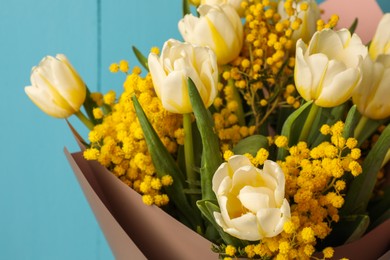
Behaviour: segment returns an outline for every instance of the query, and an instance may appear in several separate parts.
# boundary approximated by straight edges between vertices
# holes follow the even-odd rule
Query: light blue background
[[[124,75],[119,74],[115,75],[108,72],[108,65],[121,59],[128,59],[131,65],[137,64],[131,50],[133,44],[146,54],[152,45],[161,47],[164,41],[171,37],[180,39],[177,29],[177,22],[181,17],[181,0],[66,0],[16,0],[10,1],[0,0],[0,136],[0,259],[114,259],[83,194],[63,153],[64,145],[72,151],[78,150],[64,120],[50,118],[33,105],[24,93],[24,86],[29,85],[29,76],[31,67],[37,64],[46,55],[65,53],[92,90],[106,91],[113,88],[120,93]],[[390,11],[390,4],[388,0],[377,1],[385,10]],[[72,122],[77,122],[73,117]]]

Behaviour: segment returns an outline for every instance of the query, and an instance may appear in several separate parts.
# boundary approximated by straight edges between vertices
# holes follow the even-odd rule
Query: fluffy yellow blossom
[[[275,141],[275,145],[278,147],[286,147],[288,146],[288,142],[287,137],[283,136],[278,136]]]
[[[95,119],[102,119],[104,115],[104,114],[101,108],[94,108],[92,112],[93,112],[93,115]]]
[[[227,245],[225,249],[225,253],[229,256],[233,256],[235,255],[237,251],[235,247],[231,245]]]
[[[172,185],[173,181],[172,177],[169,175],[165,175],[161,178],[161,182],[163,186],[168,186]]]
[[[264,163],[268,158],[269,154],[268,150],[264,149],[265,148],[260,148],[256,154],[256,155],[253,160],[253,164],[258,166],[259,165],[263,165]]]
[[[116,95],[115,91],[111,90],[107,92],[103,97],[104,103],[108,105],[112,105],[115,101],[116,99]]]
[[[229,161],[227,160],[235,154],[230,150],[226,150],[223,155],[224,160],[227,161]]]
[[[349,165],[349,169],[351,170],[352,175],[356,177],[357,176],[362,173],[362,169],[361,165],[357,162],[356,161],[352,161]]]
[[[254,248],[256,247],[253,245],[248,245],[244,248],[245,252],[249,258],[253,258],[255,255]]]
[[[315,250],[314,246],[310,245],[306,245],[304,248],[304,252],[307,256],[311,256],[315,251]]]
[[[157,177],[146,143],[144,139],[142,129],[139,124],[131,98],[135,94],[153,126],[170,153],[176,153],[177,148],[175,132],[179,140],[182,136],[178,133],[182,127],[182,117],[168,112],[163,108],[154,90],[150,74],[145,77],[140,77],[140,68],[134,68],[133,73],[128,75],[124,84],[124,90],[118,100],[114,91],[109,92],[100,99],[114,108],[110,114],[104,115],[103,122],[95,127],[89,134],[89,139],[91,142],[92,148],[86,150],[84,155],[86,159],[96,160],[113,172],[116,176],[121,176],[121,180],[135,190],[143,195],[142,199],[144,203],[149,205],[154,204],[158,206],[162,206],[168,204],[169,198],[163,193],[162,186],[172,185],[173,180],[171,176],[163,176],[161,179]]]
[[[158,47],[154,46],[150,49],[150,52],[155,54],[158,55],[160,54],[160,49]]]
[[[359,159],[361,155],[361,150],[359,148],[355,148],[351,150],[351,158],[355,160]]]
[[[287,222],[285,222],[283,228],[284,232],[288,233],[286,234],[291,234],[295,232],[296,229],[293,223],[294,222],[289,221]]]
[[[334,249],[330,247],[325,247],[327,248],[323,249],[324,258],[332,258],[334,253]]]
[[[121,60],[119,63],[119,70],[122,72],[127,73],[129,69],[129,66],[128,61],[124,60]]]
[[[289,242],[285,241],[283,241],[279,243],[279,252],[282,254],[287,254],[289,251],[291,247]]]
[[[86,149],[83,153],[84,158],[88,160],[96,160],[98,157],[100,153],[98,149],[94,148],[89,148],[91,149]]]
[[[119,64],[116,63],[112,63],[109,67],[109,71],[113,73],[115,73],[119,72]]]
[[[154,201],[152,196],[150,195],[143,195],[142,198],[143,203],[147,205],[152,205]]]

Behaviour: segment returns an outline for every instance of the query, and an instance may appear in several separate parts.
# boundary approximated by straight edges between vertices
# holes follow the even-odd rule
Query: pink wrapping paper
[[[327,20],[331,15],[335,14],[339,15],[340,19],[338,25],[335,29],[349,28],[357,17],[358,19],[358,26],[355,32],[357,33],[365,44],[369,43],[374,35],[377,26],[379,22],[383,15],[383,12],[378,4],[375,0],[328,0],[320,4],[320,8],[324,10],[322,17],[323,19]]]

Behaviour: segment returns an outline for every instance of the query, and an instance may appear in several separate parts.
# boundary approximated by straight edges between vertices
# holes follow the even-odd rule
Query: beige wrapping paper
[[[116,259],[137,260],[141,259],[198,260],[217,260],[219,256],[211,251],[211,242],[191,230],[156,206],[148,206],[143,203],[140,195],[126,185],[104,167],[95,161],[88,161],[83,158],[82,152],[70,153],[65,147],[64,151],[71,166],[102,230]],[[334,248],[335,252],[333,259],[348,258],[352,260],[359,259],[365,260],[376,259],[386,254],[390,249],[390,219],[380,225],[360,239],[349,244]],[[69,123],[69,125],[82,151],[84,150],[83,140]],[[322,257],[322,253],[317,253],[317,257]]]
[[[83,157],[81,152],[71,154],[65,148],[65,153],[73,169],[87,199],[103,231],[116,259],[164,259],[197,260],[218,259],[218,255],[211,251],[211,243],[207,240],[182,224],[159,208],[155,206],[147,206],[143,203],[140,195],[122,182],[105,168],[95,161],[86,161]]]

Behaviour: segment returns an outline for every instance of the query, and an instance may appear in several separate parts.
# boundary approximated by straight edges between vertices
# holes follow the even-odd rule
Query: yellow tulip
[[[367,54],[367,49],[362,43],[360,38],[355,34],[351,35],[347,29],[336,31],[329,29],[325,29],[314,34],[308,46],[304,43],[302,39],[298,40],[296,46],[296,64],[294,73],[294,77],[297,89],[300,95],[307,101],[313,100],[315,105],[322,107],[335,107],[345,102],[352,96],[352,92],[361,80],[361,66],[363,59]]]
[[[363,72],[362,81],[355,90],[352,99],[354,104],[356,104],[358,111],[364,116],[376,120],[384,119],[390,116],[390,101],[389,103],[390,95],[390,55],[380,55],[376,61],[372,61],[368,55],[363,62]]]
[[[191,78],[195,84],[206,107],[211,106],[217,94],[218,73],[218,69],[214,52],[208,47],[195,46],[189,43],[183,43],[176,40],[170,39],[163,46],[160,58],[155,53],[150,53],[148,59],[148,64],[156,93],[162,102],[163,107],[170,112],[184,114],[192,112],[192,106],[189,98],[188,89],[188,78]]]
[[[214,212],[214,216],[216,221],[223,229],[227,233],[240,239],[251,241],[256,241],[266,237],[274,237],[282,232],[284,223],[288,221],[291,217],[290,206],[288,202],[285,198],[285,176],[280,166],[276,163],[269,160],[265,161],[263,169],[259,169],[252,165],[248,158],[242,155],[233,155],[227,162],[222,164],[217,170],[212,179],[212,188],[216,195],[221,212]]]
[[[384,54],[390,54],[390,29],[389,31],[390,25],[390,13],[386,13],[382,18],[379,23],[376,31],[369,48],[369,53],[372,60],[375,60],[379,55]]]
[[[203,4],[211,5],[215,4],[220,5],[224,4],[228,4],[230,5],[236,10],[240,17],[243,17],[244,15],[244,11],[245,11],[241,4],[242,4],[243,0],[201,0],[200,3]]]
[[[44,112],[51,116],[58,118],[66,118],[78,112],[84,101],[86,96],[86,85],[68,60],[65,55],[59,54],[56,57],[48,56],[41,61],[38,66],[33,67],[31,74],[31,86],[25,87],[25,92],[34,103]]]
[[[295,30],[292,35],[292,40],[296,41],[301,38],[305,43],[309,42],[314,33],[317,31],[317,22],[321,17],[320,10],[315,0],[305,0],[298,3],[293,2],[297,11],[297,15],[291,18],[291,20],[296,20],[294,19],[299,18],[302,22],[300,25],[299,29]],[[281,16],[282,19],[288,19],[289,17],[284,7],[285,1],[280,1],[278,5],[278,12]],[[301,10],[301,5],[303,4],[307,5],[308,8],[305,10]]]
[[[197,45],[210,47],[216,54],[218,64],[221,65],[226,64],[236,58],[240,53],[243,43],[243,26],[239,16],[233,7],[227,4],[221,5],[200,5],[198,11],[201,17],[197,17],[191,14],[187,14],[183,19],[179,21],[178,27],[181,34],[185,41]]]

